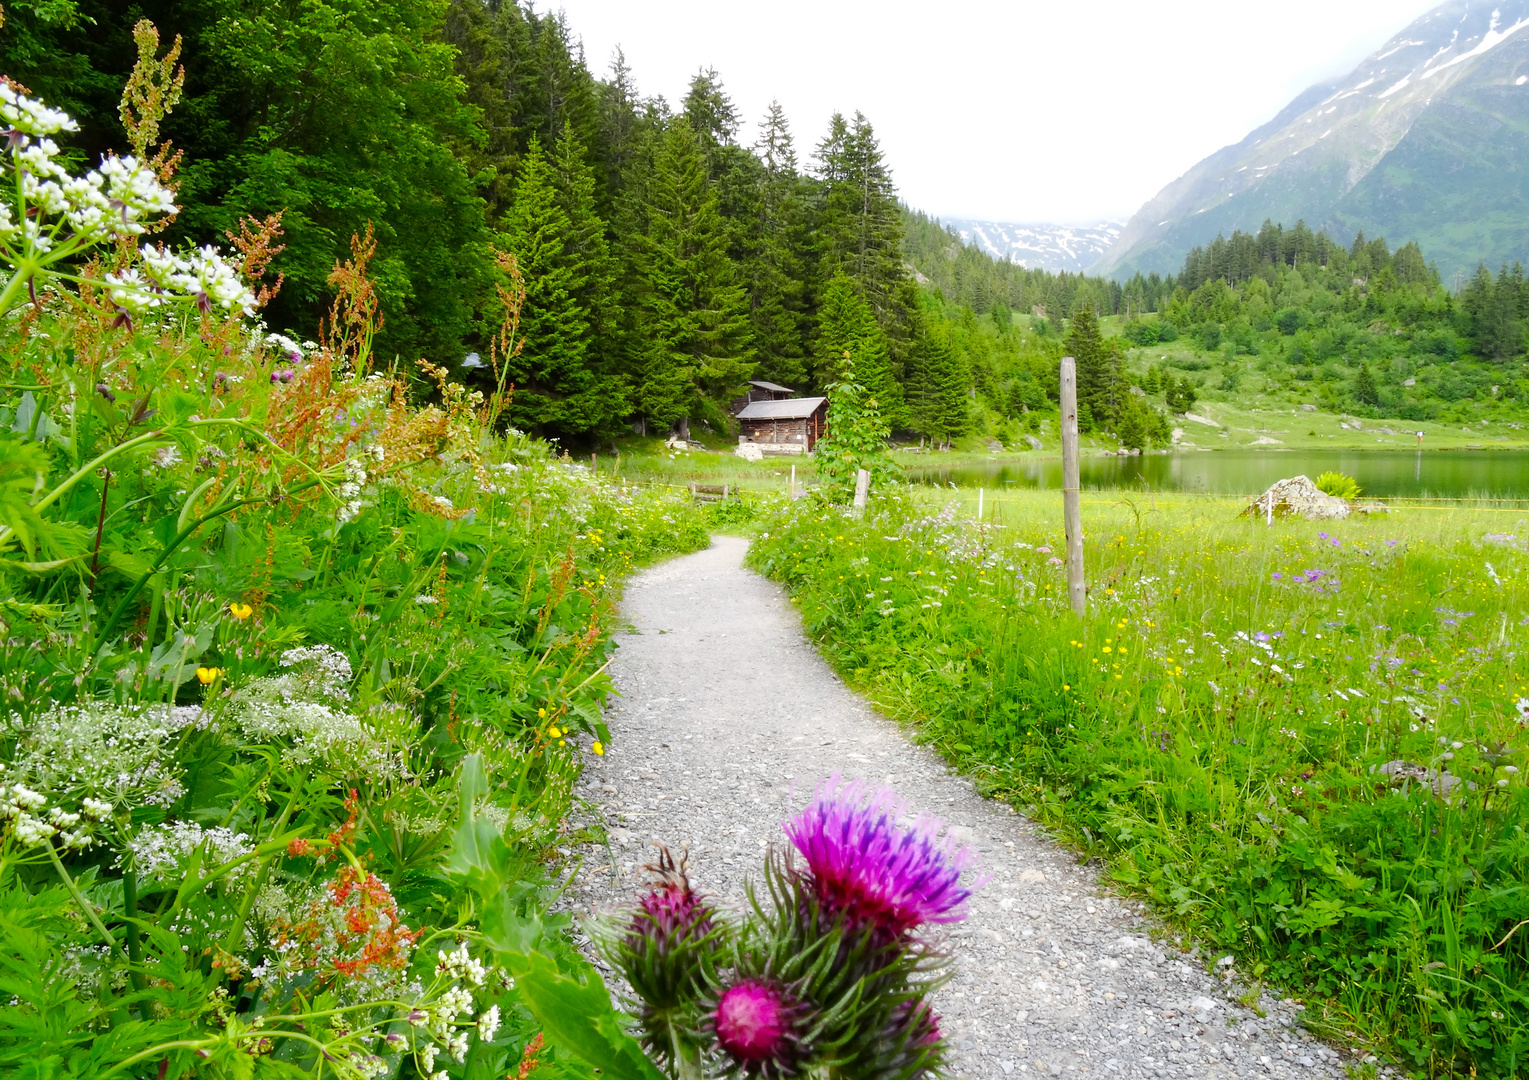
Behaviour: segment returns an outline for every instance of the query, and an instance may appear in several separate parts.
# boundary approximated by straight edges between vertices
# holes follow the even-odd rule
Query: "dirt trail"
[[[1341,1057],[1292,1028],[1295,1007],[1265,1000],[1265,1018],[1227,998],[1228,985],[1142,932],[1148,921],[1137,906],[1101,890],[1096,874],[1008,807],[977,797],[970,784],[843,685],[806,640],[795,612],[779,587],[742,567],[747,541],[719,536],[710,549],[645,570],[628,583],[622,612],[630,625],[611,670],[621,694],[607,715],[613,745],[585,771],[580,792],[607,822],[615,866],[602,848],[590,848],[571,901],[578,911],[607,910],[634,895],[655,840],[689,850],[692,880],[724,903],[740,903],[745,876],[757,874],[767,842],[784,840],[779,822],[805,804],[818,780],[834,772],[890,784],[918,810],[939,814],[980,851],[989,882],[972,901],[970,918],[950,936],[959,974],[935,1001],[955,1050],[954,1074],[966,1077],[1093,1074],[1110,1077],[1340,1077]]]

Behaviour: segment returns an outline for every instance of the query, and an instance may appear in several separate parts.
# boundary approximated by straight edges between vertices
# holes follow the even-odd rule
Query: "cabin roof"
[[[790,394],[795,393],[792,389],[781,385],[766,381],[756,380],[749,380],[749,385],[765,390],[773,392],[778,392]]]
[[[758,401],[752,402],[736,415],[738,419],[797,419],[810,417],[827,400],[826,396],[769,401]]]

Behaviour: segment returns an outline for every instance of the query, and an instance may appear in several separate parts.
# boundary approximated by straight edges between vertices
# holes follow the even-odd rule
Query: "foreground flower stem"
[[[677,1080],[702,1080],[703,1075],[698,1057],[687,1056],[684,1048],[679,1041],[678,1032],[671,1022],[669,1029]]]
[[[44,847],[51,862],[69,892],[88,919],[112,951],[120,953],[121,947],[114,937],[107,929],[100,919],[94,907],[83,895],[59,858],[51,842],[45,842]]]

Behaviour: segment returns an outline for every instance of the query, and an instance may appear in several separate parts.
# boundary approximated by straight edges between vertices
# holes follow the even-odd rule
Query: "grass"
[[[1447,406],[1437,420],[1361,419],[1348,414],[1324,411],[1320,382],[1299,380],[1281,358],[1286,343],[1276,335],[1266,335],[1266,357],[1243,356],[1229,357],[1221,352],[1205,353],[1186,339],[1128,350],[1128,365],[1136,383],[1152,364],[1200,383],[1193,415],[1217,421],[1219,429],[1184,418],[1175,418],[1175,426],[1183,429],[1183,441],[1198,447],[1220,448],[1258,446],[1273,449],[1389,449],[1418,447],[1417,430],[1424,431],[1423,449],[1518,448],[1529,446],[1529,426],[1522,421],[1521,410],[1493,401],[1486,407],[1469,401]],[[1107,337],[1119,334],[1123,318],[1114,315],[1100,322]],[[1224,388],[1228,371],[1235,373],[1235,387]],[[1161,407],[1161,394],[1150,399]]]
[[[986,504],[988,521],[972,521],[972,501],[909,492],[884,500],[861,522],[819,502],[786,507],[765,518],[751,559],[790,587],[811,632],[837,667],[889,713],[908,720],[991,793],[1017,802],[1107,863],[1115,880],[1217,951],[1236,954],[1243,977],[1282,985],[1308,998],[1307,1023],[1322,1033],[1354,1032],[1417,1075],[1523,1076],[1529,1045],[1529,934],[1513,928],[1529,918],[1529,792],[1524,783],[1529,688],[1523,668],[1529,509],[1414,506],[1380,519],[1329,524],[1239,521],[1235,499],[1084,495],[1090,610],[1081,621],[1065,606],[1059,500],[1053,493],[1011,492]]]
[[[719,438],[706,438],[706,449],[675,450],[667,448],[661,438],[626,436],[616,441],[618,454],[599,454],[594,464],[601,474],[636,483],[683,488],[692,482],[708,484],[732,484],[752,492],[786,492],[795,465],[799,487],[817,479],[813,460],[808,457],[770,457],[758,462],[745,461],[732,452],[733,444]]]

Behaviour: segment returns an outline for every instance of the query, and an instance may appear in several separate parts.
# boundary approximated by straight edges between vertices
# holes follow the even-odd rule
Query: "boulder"
[[[1039,450],[1044,449],[1044,443],[1036,436],[1028,434],[1024,436],[1025,440],[1033,450]]]
[[[1298,476],[1278,481],[1244,510],[1241,516],[1276,517],[1301,516],[1309,520],[1335,520],[1347,518],[1351,511],[1346,500],[1321,492],[1311,479],[1303,475]]]

